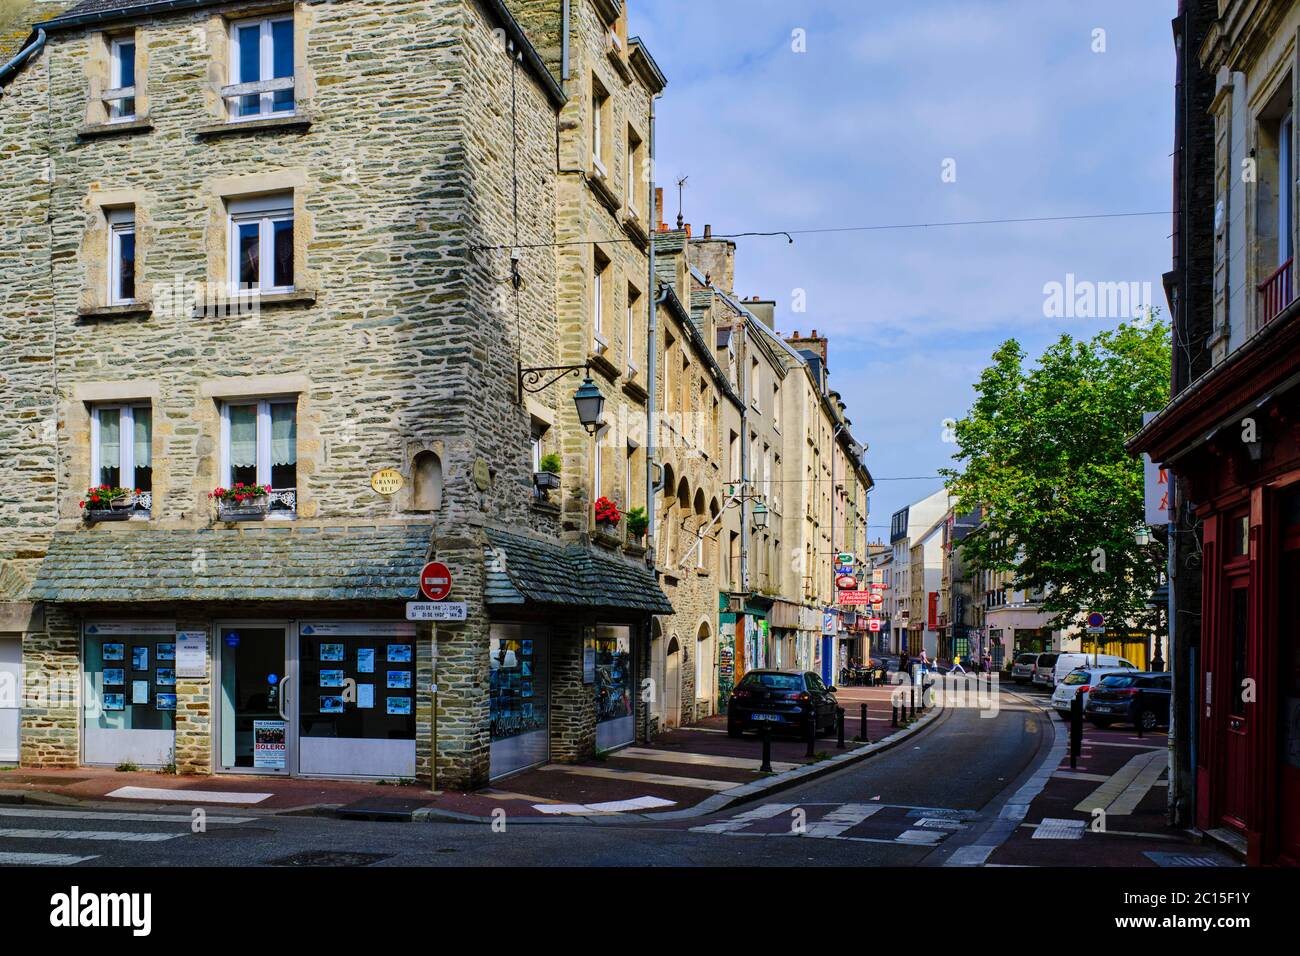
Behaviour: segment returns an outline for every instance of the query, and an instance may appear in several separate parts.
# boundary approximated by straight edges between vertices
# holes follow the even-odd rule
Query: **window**
[[[296,399],[233,400],[222,405],[221,426],[221,485],[230,488],[236,484],[270,486],[273,492],[271,502],[272,511],[296,511],[297,462],[296,435]]]
[[[1278,134],[1278,220],[1277,263],[1280,267],[1291,258],[1291,211],[1294,176],[1292,172],[1291,139],[1293,128],[1293,115],[1289,111],[1280,122]]]
[[[603,351],[606,341],[603,336],[603,323],[605,284],[605,275],[610,261],[597,250],[593,259],[592,283],[591,288],[593,329],[596,335],[598,351]]]
[[[152,417],[150,405],[95,406],[91,412],[91,484],[128,488],[141,493],[135,510],[148,514],[152,505]]]
[[[760,367],[757,360],[752,360],[751,366],[750,383],[750,399],[752,407],[756,410],[760,410]]]
[[[608,96],[597,80],[593,76],[592,87],[592,131],[591,154],[593,172],[600,177],[606,177],[606,170],[603,160],[605,152],[604,139],[605,113],[608,101]]]
[[[108,301],[110,305],[129,304],[135,302],[136,296],[135,292],[136,240],[134,209],[110,210],[107,215],[109,227],[109,286]]]
[[[595,448],[593,456],[593,491],[592,498],[593,502],[604,494],[603,487],[603,461],[604,451],[603,442],[610,426],[604,426],[596,432]]]
[[[230,73],[232,85],[224,89],[232,118],[238,119],[279,114],[292,114],[295,110],[294,25],[292,16],[235,22],[231,29],[231,56]]]
[[[637,198],[641,175],[642,151],[640,138],[633,129],[629,127],[627,140],[626,167],[626,203],[630,214],[635,218],[637,217]]]
[[[109,122],[122,122],[136,119],[136,99],[133,92],[136,82],[135,60],[136,56],[136,44],[133,38],[112,41],[110,49],[110,86],[112,91],[130,91],[132,95],[119,97],[109,101]]]
[[[277,194],[264,197],[229,202],[230,223],[229,278],[231,296],[251,292],[271,293],[292,291],[294,287],[294,225],[293,198],[291,194]]]
[[[780,428],[780,406],[779,385],[774,383],[772,389],[772,410],[771,414],[773,429],[779,432]]]
[[[629,286],[627,292],[626,325],[626,342],[625,347],[628,372],[635,373],[638,369],[637,359],[638,349],[637,325],[636,316],[639,305],[639,293],[634,287]]]

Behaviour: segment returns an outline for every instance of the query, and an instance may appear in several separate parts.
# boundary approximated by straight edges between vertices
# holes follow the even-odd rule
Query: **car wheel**
[[[1113,722],[1111,718],[1105,718],[1091,717],[1087,719],[1091,724],[1099,728],[1108,728]]]
[[[1153,710],[1146,709],[1141,712],[1139,718],[1143,731],[1154,730],[1158,724],[1158,718],[1156,714]]]

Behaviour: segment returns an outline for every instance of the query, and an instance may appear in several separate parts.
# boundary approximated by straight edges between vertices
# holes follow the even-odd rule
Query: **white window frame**
[[[131,36],[112,40],[110,46],[110,90],[133,88],[138,85],[138,76],[135,76],[136,54],[136,38]],[[138,111],[138,99],[134,94],[131,98],[133,108],[130,113],[123,112],[122,106],[126,99],[113,100],[108,105],[108,117],[110,123],[128,122],[136,119]],[[131,59],[134,77],[131,84],[123,85],[123,46],[131,46]]]
[[[601,155],[604,147],[604,135],[603,106],[608,100],[608,94],[603,95],[600,87],[593,80],[591,103],[593,111],[591,153],[593,171],[601,178],[607,178],[607,171]]]
[[[274,491],[285,491],[298,489],[278,489],[273,487],[271,479],[272,468],[271,461],[271,407],[277,405],[289,405],[295,408],[295,423],[298,401],[297,397],[287,398],[231,398],[222,400],[220,407],[220,485],[229,489],[232,482],[230,456],[230,409],[235,406],[257,405],[257,415],[256,484],[260,486],[272,485]]]
[[[599,261],[593,261],[592,295],[593,299],[593,329],[597,336],[601,336],[603,332],[603,274],[607,266],[602,266]]]
[[[228,221],[228,289],[231,296],[256,292],[263,294],[294,292],[296,285],[280,286],[274,285],[274,223],[289,221],[297,228],[292,193],[280,193],[254,199],[237,199],[227,201]],[[242,289],[239,276],[240,268],[239,226],[257,222],[259,229],[259,269],[257,289]],[[295,281],[298,263],[294,261]]]
[[[639,219],[637,203],[638,183],[637,155],[641,148],[641,142],[639,138],[634,141],[635,132],[629,127],[627,142],[627,152],[626,156],[627,168],[627,193],[626,202],[629,215],[635,219]]]
[[[626,322],[627,326],[626,337],[626,361],[628,372],[634,376],[639,370],[635,357],[636,333],[636,318],[635,311],[640,299],[640,293],[629,285],[626,313]]]
[[[239,68],[241,43],[239,30],[255,25],[259,26],[259,76],[257,81],[242,80],[237,82],[267,82],[274,78],[274,57],[273,24],[283,22],[293,22],[295,18],[291,13],[287,15],[231,21],[229,39],[230,54],[228,77],[231,85],[236,85]],[[226,97],[228,120],[235,122],[255,120],[267,117],[292,116],[297,114],[298,99],[295,85],[294,90],[294,106],[292,110],[274,111],[274,91],[260,94],[258,113],[240,115],[239,106],[242,96]],[[298,63],[295,48],[294,55],[294,76],[295,84]],[[294,41],[296,46],[298,26],[294,23]]]
[[[122,274],[122,265],[121,244],[122,238],[129,235],[135,240],[135,261],[136,267],[135,286],[138,287],[139,246],[136,229],[134,208],[111,210],[107,212],[109,231],[108,254],[108,295],[107,302],[111,305],[127,305],[137,303],[137,297],[134,293],[129,297],[125,297],[120,294]]]
[[[103,483],[100,474],[102,464],[100,446],[100,412],[105,411],[117,411],[119,415],[119,479],[123,482],[122,487],[136,488],[135,476],[134,410],[140,408],[151,408],[151,403],[145,402],[114,404],[96,404],[90,406],[90,441],[91,445],[90,464],[91,487]],[[151,426],[149,439],[152,443],[153,435]],[[127,482],[128,473],[131,480]]]

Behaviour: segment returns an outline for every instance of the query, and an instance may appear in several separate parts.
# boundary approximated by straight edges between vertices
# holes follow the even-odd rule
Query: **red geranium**
[[[595,518],[598,523],[603,523],[616,524],[621,520],[622,516],[616,504],[607,497],[602,496],[595,503]]]

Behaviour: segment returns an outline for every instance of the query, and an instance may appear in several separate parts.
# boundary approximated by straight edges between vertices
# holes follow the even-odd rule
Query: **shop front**
[[[156,768],[174,764],[176,693],[176,627],[174,621],[90,621],[84,625],[82,639],[82,763],[93,766],[133,765]]]
[[[549,628],[539,624],[493,623],[490,627],[489,678],[491,747],[490,758],[490,776],[495,778],[545,763],[550,759],[550,713]]]

